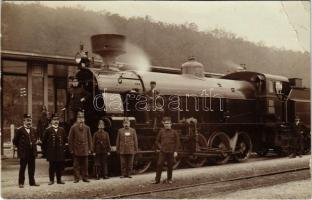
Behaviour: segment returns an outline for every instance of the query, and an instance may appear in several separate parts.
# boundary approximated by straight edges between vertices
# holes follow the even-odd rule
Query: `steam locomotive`
[[[239,162],[247,160],[252,152],[264,156],[270,149],[282,155],[287,155],[291,147],[291,141],[294,136],[294,130],[293,126],[295,117],[299,117],[306,128],[304,135],[305,139],[304,149],[306,154],[310,152],[310,89],[302,87],[300,78],[287,79],[286,77],[243,70],[216,77],[212,74],[204,72],[204,66],[193,58],[181,65],[181,71],[172,73],[150,72],[134,70],[127,70],[127,65],[121,65],[115,62],[115,58],[125,52],[125,36],[116,34],[100,34],[91,37],[92,51],[101,56],[103,60],[99,67],[92,63],[83,50],[75,55],[79,70],[74,77],[78,79],[79,86],[89,93],[82,106],[85,113],[87,125],[91,126],[91,131],[96,132],[98,119],[104,119],[113,147],[115,143],[117,131],[122,125],[122,121],[126,115],[131,120],[131,124],[137,131],[140,150],[135,157],[134,168],[137,173],[141,173],[147,170],[152,164],[156,157],[154,145],[156,135],[161,126],[160,121],[151,124],[147,108],[144,103],[146,101],[145,94],[149,87],[151,81],[156,81],[157,89],[160,93],[160,103],[163,115],[170,116],[173,123],[173,127],[179,132],[181,143],[177,158],[174,166],[177,167],[182,160],[191,167],[202,167],[208,160],[217,164],[223,164],[233,159]]]

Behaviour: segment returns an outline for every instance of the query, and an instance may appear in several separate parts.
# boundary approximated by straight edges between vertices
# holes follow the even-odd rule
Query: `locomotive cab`
[[[236,80],[244,80],[253,84],[256,89],[257,106],[258,120],[259,125],[262,126],[260,135],[255,143],[255,151],[262,155],[270,148],[271,148],[281,154],[287,154],[290,148],[291,141],[294,136],[294,131],[293,127],[295,116],[299,117],[304,123],[309,130],[310,124],[310,97],[309,90],[299,87],[294,86],[294,83],[298,82],[297,78],[293,80],[285,77],[267,74],[263,74],[255,72],[243,71],[245,72],[238,72],[226,75],[222,78]],[[305,140],[309,142],[309,139]],[[305,148],[309,150],[309,147]]]
[[[238,80],[244,80],[250,82],[255,88],[255,95],[257,99],[257,108],[260,122],[265,122],[269,123],[278,122],[283,123],[286,119],[286,112],[284,106],[284,102],[290,92],[290,88],[289,81],[286,77],[260,73],[247,71],[240,71],[242,72],[237,72],[225,75],[223,78],[225,79]]]

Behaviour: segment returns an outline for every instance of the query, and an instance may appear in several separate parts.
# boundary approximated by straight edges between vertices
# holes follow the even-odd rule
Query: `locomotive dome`
[[[192,57],[189,57],[187,62],[183,63],[181,66],[181,71],[182,75],[191,75],[195,76],[199,78],[204,78],[205,76],[204,72],[204,68],[203,64],[197,61],[196,60],[194,56],[190,56]]]

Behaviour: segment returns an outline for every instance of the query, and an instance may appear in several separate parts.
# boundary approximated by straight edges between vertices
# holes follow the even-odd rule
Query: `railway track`
[[[253,175],[244,176],[215,181],[208,181],[199,183],[182,185],[180,186],[174,186],[170,187],[170,185],[165,185],[168,187],[154,189],[143,191],[134,192],[121,194],[109,196],[104,196],[100,198],[103,198],[107,199],[126,198],[131,198],[142,195],[155,194],[163,192],[174,191],[176,190],[187,189],[201,186],[205,186],[215,184],[224,183],[228,183],[236,181],[245,180],[255,178],[265,177],[277,175],[290,173],[294,172],[298,172],[311,169],[308,167],[301,167],[299,168],[291,169],[287,170],[283,170],[265,173]]]

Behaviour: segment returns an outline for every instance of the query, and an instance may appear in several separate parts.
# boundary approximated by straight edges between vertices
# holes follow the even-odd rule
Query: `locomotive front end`
[[[82,111],[85,113],[86,123],[90,127],[92,132],[97,131],[97,122],[101,119],[105,120],[107,129],[111,127],[120,128],[122,124],[123,117],[127,115],[126,112],[127,106],[124,102],[130,92],[137,93],[141,93],[144,91],[142,82],[139,75],[132,71],[121,71],[120,68],[121,64],[116,62],[116,57],[125,53],[125,36],[116,34],[99,34],[91,37],[92,52],[98,54],[103,60],[95,63],[93,59],[88,58],[88,52],[83,51],[83,47],[77,54],[76,59],[78,66],[78,71],[72,79],[69,90],[70,97],[69,102],[69,124],[73,124],[76,118],[75,117],[78,111]],[[129,118],[133,121],[135,119]],[[130,123],[134,125],[136,123]],[[118,125],[114,123],[119,123]]]

